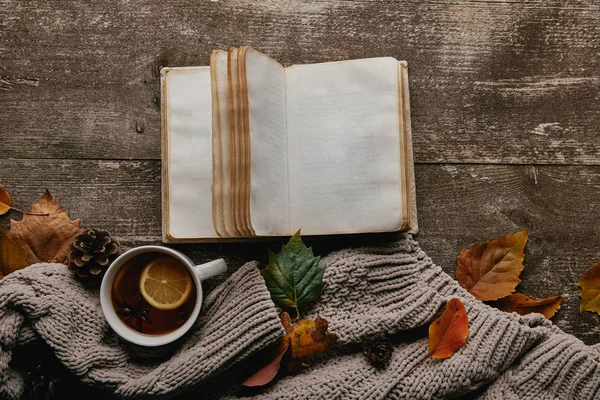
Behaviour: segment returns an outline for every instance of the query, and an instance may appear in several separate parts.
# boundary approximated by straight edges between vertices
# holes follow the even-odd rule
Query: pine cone
[[[385,332],[380,332],[364,340],[362,343],[363,352],[373,365],[380,367],[387,363],[391,356],[393,351],[392,341],[388,337],[387,339]]]
[[[120,246],[118,242],[111,237],[108,232],[96,229],[88,229],[76,237],[71,246],[71,251],[69,259],[69,269],[75,272],[75,278],[83,282],[93,284],[99,283],[110,264],[115,258]]]

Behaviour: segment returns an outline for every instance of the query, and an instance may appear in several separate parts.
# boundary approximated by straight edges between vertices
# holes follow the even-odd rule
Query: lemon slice
[[[188,299],[192,291],[193,281],[191,276],[187,268],[177,260],[169,256],[162,256],[148,263],[142,271],[140,278],[140,291],[144,299],[152,306],[160,310],[173,310],[183,305]]]

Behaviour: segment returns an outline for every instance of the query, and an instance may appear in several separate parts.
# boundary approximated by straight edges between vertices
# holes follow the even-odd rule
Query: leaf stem
[[[296,311],[296,317],[294,319],[295,322],[299,320],[300,320],[300,314],[299,309],[297,305],[294,306],[294,307]]]
[[[32,216],[48,216],[51,214],[47,213],[36,213],[28,212],[14,207],[10,207],[14,210],[23,214],[29,215]]]
[[[425,359],[421,360],[418,364],[409,371],[405,377],[407,377],[409,376],[423,364],[427,359],[426,357]]]

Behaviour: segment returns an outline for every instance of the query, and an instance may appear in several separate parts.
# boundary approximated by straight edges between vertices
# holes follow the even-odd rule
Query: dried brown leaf
[[[493,303],[493,305],[501,310],[508,312],[516,312],[521,315],[525,315],[531,313],[541,313],[545,318],[550,319],[559,310],[564,297],[558,296],[551,297],[536,301],[520,293],[514,293],[499,300]]]
[[[600,261],[599,263],[587,269],[578,284],[581,288],[580,297],[581,297],[580,306],[580,312],[587,311],[595,312],[600,314]]]
[[[273,381],[281,369],[286,372],[295,372],[309,366],[306,362],[310,358],[319,354],[333,347],[337,342],[337,334],[327,333],[328,323],[326,319],[318,317],[314,320],[301,320],[293,324],[290,315],[286,312],[281,312],[280,318],[286,334],[274,347],[267,348],[257,355],[260,360],[267,358],[269,362],[260,362],[261,367],[243,382],[242,386],[249,388],[261,387]]]
[[[23,268],[28,265],[25,252],[21,246],[13,241],[3,230],[0,230],[0,278],[10,273]]]
[[[0,187],[0,215],[4,215],[5,214],[12,208],[11,205],[11,198],[9,192],[4,189],[4,188]]]
[[[274,347],[274,357],[271,353],[272,353],[269,348],[265,353],[265,357],[270,355],[271,360],[243,382],[241,386],[250,387],[258,387],[266,385],[272,381],[276,377],[280,370],[281,363],[283,358],[290,349],[290,343],[289,338],[285,337],[278,341]]]
[[[504,236],[497,240],[489,240],[485,243],[475,244],[469,249],[463,249],[457,259],[456,277],[461,286],[467,290],[478,299],[484,301],[500,299],[514,292],[516,287],[520,281],[519,276],[524,267],[522,263],[524,259],[524,250],[528,235],[527,229],[508,236]]]
[[[70,220],[68,211],[62,211],[60,206],[47,189],[39,201],[32,206],[31,212],[38,214],[48,213],[48,216],[37,216],[24,214],[22,221],[12,221],[8,236],[22,247],[26,254],[28,263],[32,264],[38,262],[57,262],[61,263],[66,261],[71,242],[81,232],[79,219]]]
[[[453,298],[448,301],[445,309],[441,316],[432,322],[429,327],[429,353],[432,358],[447,358],[451,356],[466,343],[469,334],[468,317],[467,313],[463,304],[458,298]]]

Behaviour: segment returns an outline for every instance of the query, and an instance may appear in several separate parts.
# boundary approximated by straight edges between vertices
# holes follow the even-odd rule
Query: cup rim
[[[154,347],[168,344],[178,339],[186,333],[195,323],[201,309],[203,297],[202,284],[200,279],[194,268],[195,264],[186,256],[182,253],[178,251],[167,247],[154,245],[145,245],[132,248],[124,252],[115,259],[107,270],[101,282],[100,295],[100,301],[102,310],[105,318],[109,325],[115,332],[120,337],[131,343],[148,347]],[[185,265],[192,276],[196,287],[197,297],[194,309],[189,317],[183,325],[173,331],[163,335],[150,335],[137,332],[125,325],[118,316],[112,304],[112,284],[117,271],[128,261],[132,258],[144,253],[153,251],[160,252],[175,257]]]

